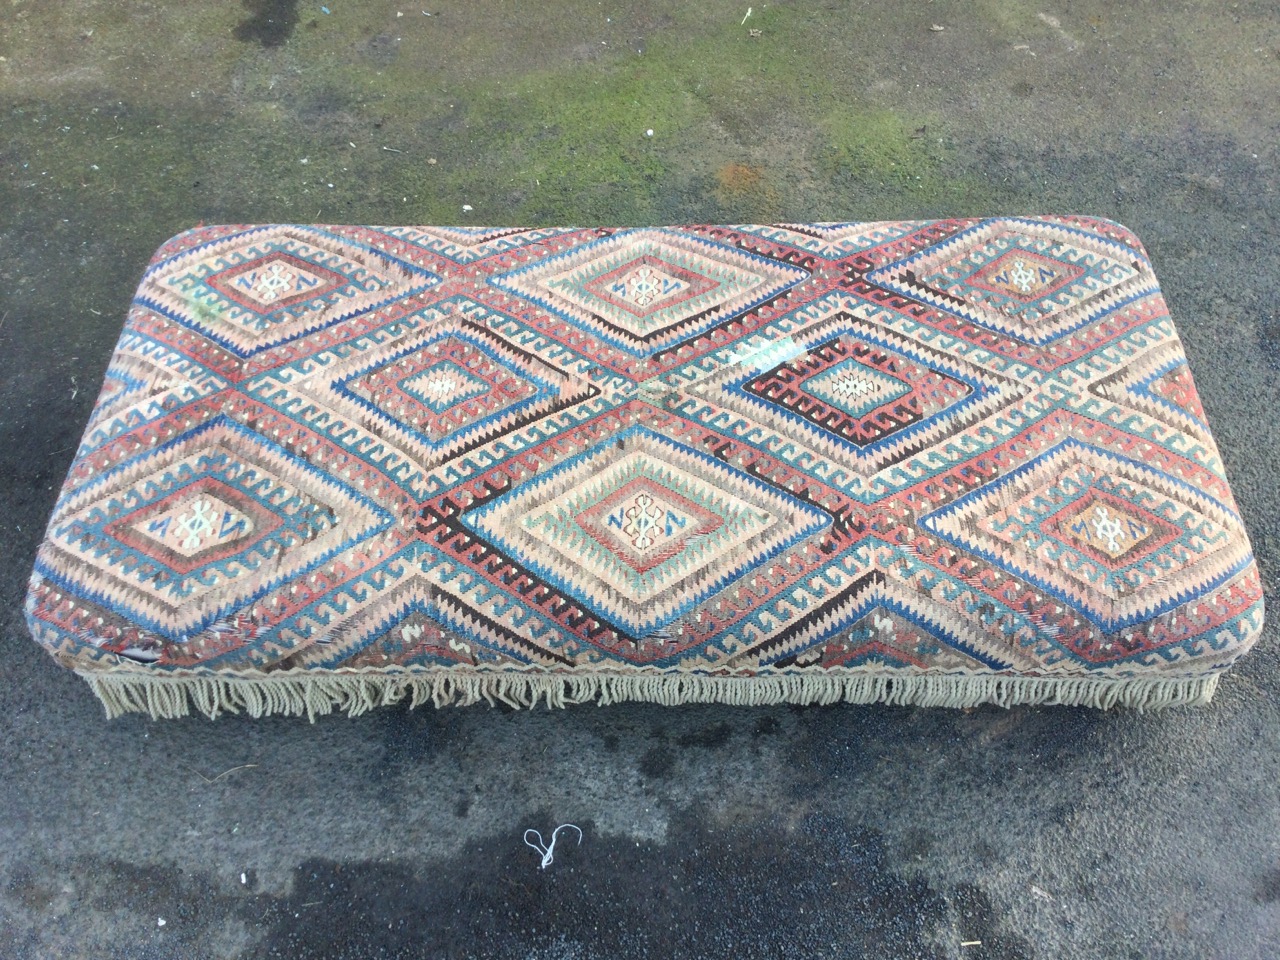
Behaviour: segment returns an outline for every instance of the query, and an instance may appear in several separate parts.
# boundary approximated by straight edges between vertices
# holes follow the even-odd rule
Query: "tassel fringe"
[[[964,708],[990,703],[1006,707],[1024,704],[1079,705],[1103,709],[1122,707],[1140,710],[1210,703],[1220,675],[1171,679],[1045,678],[943,674],[892,676],[869,674],[819,675],[783,674],[746,677],[675,674],[620,675],[616,674],[459,673],[317,673],[303,670],[291,675],[187,676],[147,676],[81,672],[112,718],[140,712],[157,719],[180,718],[195,712],[214,719],[225,713],[245,713],[253,717],[276,715],[317,717],[339,711],[353,717],[409,698],[411,707],[502,703],[516,708],[557,707],[593,702],[601,706],[626,701],[646,701],[672,706],[689,703],[715,703],[744,706],[786,704],[882,703],[906,706]]]

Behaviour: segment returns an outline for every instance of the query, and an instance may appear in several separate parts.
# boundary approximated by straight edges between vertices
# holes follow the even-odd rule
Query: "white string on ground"
[[[554,850],[558,833],[565,828],[572,828],[578,832],[578,845],[582,844],[583,832],[579,827],[573,824],[566,823],[556,827],[551,836],[550,844],[544,844],[541,834],[535,829],[527,829],[524,834],[524,842],[541,855],[541,861],[539,869],[545,869],[554,861]],[[536,838],[536,842],[531,842],[529,838],[531,834]]]

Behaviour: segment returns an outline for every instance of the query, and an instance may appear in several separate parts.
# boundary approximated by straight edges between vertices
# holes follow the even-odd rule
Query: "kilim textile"
[[[709,701],[744,704],[843,701],[956,706],[1033,702],[1145,707],[1209,701],[1221,673],[1256,640],[1264,613],[1259,573],[1174,327],[1141,243],[1121,225],[1080,216],[923,222],[613,229],[518,229],[269,225],[199,227],[164,244],[145,273],[35,564],[26,611],[35,638],[91,684],[109,713],[355,713],[382,703]]]

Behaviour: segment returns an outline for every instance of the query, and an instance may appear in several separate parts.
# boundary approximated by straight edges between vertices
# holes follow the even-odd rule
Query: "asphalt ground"
[[[1280,9],[1272,3],[1060,3],[774,4],[657,2],[444,5],[248,0],[243,4],[6,0],[0,18],[0,958],[628,958],[632,957],[1231,958],[1280,957],[1280,657],[1274,625],[1224,681],[1211,707],[1143,714],[1062,708],[938,710],[851,706],[751,709],[633,705],[546,710],[388,708],[354,719],[106,720],[88,689],[31,643],[21,613],[27,575],[143,265],[163,239],[198,222],[573,223],[755,222],[1072,212],[1117,218],[1144,238],[1179,330],[1273,599],[1280,567],[1277,131],[1280,73]],[[545,871],[521,834],[567,822],[553,860]]]

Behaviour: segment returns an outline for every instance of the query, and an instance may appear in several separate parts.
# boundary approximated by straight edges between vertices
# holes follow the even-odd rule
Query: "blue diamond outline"
[[[451,339],[463,340],[483,353],[493,362],[523,380],[535,384],[535,392],[529,396],[499,409],[464,429],[467,434],[484,434],[492,422],[508,415],[519,416],[523,411],[549,397],[556,395],[557,388],[551,381],[523,370],[517,372],[487,344],[479,338],[458,330],[444,330],[422,341],[414,340],[388,357],[383,357],[330,384],[331,388],[360,407],[413,436],[434,453],[451,441],[455,434],[436,439],[430,438],[348,388],[348,384],[374,370],[393,364],[405,356],[415,353],[440,340]]]
[[[1148,278],[1135,293],[1104,308],[1096,307],[1083,312],[1078,320],[1057,332],[1050,334],[1019,336],[984,320],[977,311],[962,311],[954,306],[929,300],[923,301],[928,305],[1001,336],[1042,347],[1067,337],[1106,314],[1116,312],[1159,291],[1158,283],[1150,273],[1150,264],[1140,252],[1098,235],[1064,224],[1027,218],[989,218],[973,225],[946,239],[930,245],[910,256],[875,269],[867,274],[867,281],[916,301],[921,301],[920,291],[910,285],[897,282],[890,276],[931,255],[941,247],[957,245],[967,236],[995,225],[1006,224],[1041,228],[1048,227],[1081,237],[1091,245],[1107,248],[1113,258],[1126,263],[1140,262],[1148,271]]]
[[[322,486],[338,488],[344,496],[357,501],[379,520],[358,536],[342,540],[292,573],[292,577],[301,578],[328,562],[335,556],[390,528],[396,521],[396,517],[375,501],[333,475],[326,473],[286,450],[278,444],[221,413],[207,422],[158,446],[147,454],[148,458],[190,441],[194,437],[222,426],[290,461],[295,469],[319,481]],[[127,615],[131,623],[175,643],[180,643],[206,630],[220,619],[237,610],[247,609],[286,582],[277,576],[265,579],[257,590],[233,602],[218,605],[180,634],[174,633],[157,621],[132,608]],[[71,595],[85,599],[108,610],[114,609],[110,592],[90,589],[48,567],[37,558],[35,572]],[[97,487],[109,484],[114,477],[136,466],[136,459],[128,459],[75,492],[78,497]],[[157,563],[154,557],[141,554],[105,534],[105,538],[150,563]],[[218,563],[225,563],[230,557],[198,569],[201,574]],[[195,578],[197,571],[193,571],[183,579]]]
[[[714,594],[754,570],[766,565],[776,557],[805,539],[830,526],[833,520],[827,513],[714,457],[675,441],[641,425],[632,425],[599,441],[590,447],[568,458],[545,474],[539,474],[482,506],[463,513],[459,519],[478,538],[534,572],[540,578],[625,636],[650,635],[663,629]],[[629,624],[607,611],[600,609],[569,579],[561,576],[550,564],[523,556],[518,546],[492,536],[479,523],[507,501],[517,496],[530,484],[542,485],[555,482],[556,478],[602,450],[638,437],[679,452],[728,473],[733,481],[779,499],[808,519],[784,539],[754,560],[745,560],[706,584],[695,594],[690,594],[668,614],[640,624]]]
[[[1034,585],[1083,617],[1103,633],[1113,633],[1151,620],[1213,591],[1242,571],[1253,562],[1252,552],[1248,551],[1233,565],[1194,590],[1184,590],[1150,609],[1122,618],[1108,619],[1082,607],[1078,602],[1052,583],[1016,563],[974,543],[956,538],[938,529],[939,521],[965,509],[976,500],[988,498],[1037,468],[1046,460],[1071,449],[1086,451],[1108,458],[1146,474],[1154,473],[1150,466],[1116,453],[1068,437],[991,483],[980,486],[938,509],[919,518],[918,524],[940,539],[966,552],[981,558],[1007,573]],[[1208,494],[1169,474],[1158,474],[1162,481],[1171,482],[1196,498],[1204,498],[1238,523],[1239,518],[1236,512]]]
[[[768,372],[749,366],[745,372],[724,385],[723,389],[730,390],[743,402],[766,406],[789,421],[829,439],[860,459],[874,455],[886,446],[898,444],[932,428],[940,419],[961,415],[970,407],[983,401],[997,391],[972,376],[962,372],[957,365],[944,365],[911,349],[892,344],[879,337],[858,330],[836,332],[822,342],[847,334],[863,342],[872,343],[887,351],[907,358],[920,365],[964,384],[970,389],[970,393],[960,400],[915,423],[861,446],[835,434],[801,415],[744,390],[744,384]]]
[[[388,261],[422,278],[424,282],[409,285],[404,289],[359,309],[336,312],[321,323],[280,340],[270,339],[265,343],[245,349],[202,325],[167,308],[140,293],[148,279],[167,268],[175,259],[189,256],[209,246],[223,244],[232,239],[248,238],[255,234],[277,229],[280,225],[265,225],[226,236],[216,238],[194,247],[180,251],[149,268],[133,300],[133,305],[162,316],[224,349],[238,360],[246,361],[259,354],[312,335],[358,316],[375,313],[391,304],[410,298],[441,284],[444,279],[428,269],[363,242],[333,234],[313,226],[289,225],[292,229],[316,235],[329,241],[364,250],[374,257]],[[201,285],[211,290],[225,302],[225,296],[201,280]],[[299,303],[273,311],[277,313],[298,309]],[[339,272],[327,267],[330,272]]]
[[[662,233],[703,246],[709,251],[703,255],[715,260],[714,250],[723,250],[776,270],[796,274],[790,281],[779,281],[776,290],[771,283],[765,293],[740,307],[732,316],[712,317],[689,329],[681,339],[682,344],[731,319],[748,313],[768,301],[776,298],[810,277],[810,273],[790,264],[764,257],[746,250],[711,241],[698,236],[665,229],[635,228],[628,230],[620,230],[549,258],[488,278],[488,282],[508,295],[536,305],[579,330],[637,359],[644,359],[671,348],[672,344],[645,345],[638,349],[635,345],[610,333],[606,325],[599,329],[584,327],[548,296],[532,295],[509,286],[511,281],[530,273],[555,273],[553,266],[578,257],[585,251],[633,233]]]

